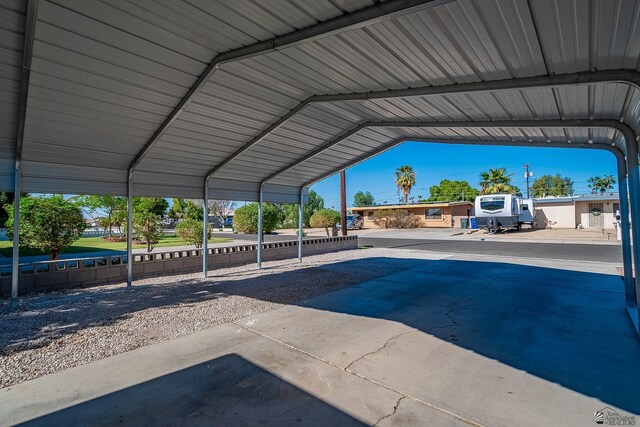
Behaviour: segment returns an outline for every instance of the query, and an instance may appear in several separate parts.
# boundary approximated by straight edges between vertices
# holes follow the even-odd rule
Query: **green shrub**
[[[340,220],[340,213],[334,210],[330,209],[322,209],[317,211],[311,216],[310,221],[311,227],[318,228],[324,228],[326,232],[328,237],[330,237],[329,227],[335,226]]]
[[[419,228],[421,221],[419,217],[405,210],[398,210],[393,213],[393,218],[391,219],[390,226],[393,228]]]
[[[391,225],[394,214],[392,209],[382,209],[374,211],[373,218],[373,222],[378,226],[384,229],[388,229]]]
[[[234,214],[233,224],[234,228],[237,232],[248,234],[258,234],[258,203],[251,203],[237,209]],[[280,219],[279,212],[272,204],[267,203],[263,203],[263,213],[262,217],[263,227],[263,233],[269,233],[275,230]]]
[[[81,209],[75,204],[58,196],[44,197],[20,197],[20,245],[50,252],[50,260],[58,259],[62,250],[81,238],[86,227]],[[6,224],[8,237],[13,241],[13,204],[9,210],[9,218]]]
[[[203,221],[192,219],[183,219],[177,223],[175,230],[176,230],[176,235],[181,239],[189,243],[195,245],[197,249],[203,246]],[[211,235],[211,228],[209,224],[207,233],[209,238]]]

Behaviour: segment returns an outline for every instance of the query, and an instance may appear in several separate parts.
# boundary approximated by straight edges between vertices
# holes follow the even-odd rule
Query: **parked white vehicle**
[[[526,199],[510,194],[493,194],[475,197],[475,212],[477,227],[489,230],[492,234],[501,229],[513,229],[520,230],[523,224],[533,224],[535,219],[535,205],[533,199]]]

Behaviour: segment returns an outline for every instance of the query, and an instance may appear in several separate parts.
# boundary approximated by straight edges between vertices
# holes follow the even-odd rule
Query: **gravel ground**
[[[7,299],[0,300],[0,321],[3,326],[0,331],[0,389],[44,375],[132,350],[136,348],[185,335],[216,325],[289,304],[395,272],[409,266],[410,258],[432,259],[443,258],[434,254],[384,249],[365,249],[311,256],[304,259],[303,265],[291,260],[265,262],[261,271],[256,270],[254,265],[217,270],[211,273],[214,277],[203,280],[200,273],[150,278],[136,281],[132,290],[123,289],[124,284],[113,284],[85,289],[36,295],[23,298],[18,309],[11,309]]]

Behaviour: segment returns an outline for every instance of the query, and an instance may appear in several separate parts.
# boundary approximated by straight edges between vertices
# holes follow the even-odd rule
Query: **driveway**
[[[623,287],[612,263],[585,263],[480,255],[432,254],[397,249],[374,257],[323,264],[300,271],[299,280],[311,280],[313,268],[337,278],[345,272],[366,271],[378,265],[389,265],[386,274],[344,289],[240,319],[191,334],[56,373],[0,390],[0,418],[6,425],[31,420],[30,425],[187,425],[442,425],[527,426],[552,425],[575,426],[594,425],[594,411],[640,417],[640,342],[625,312]]]
[[[381,232],[370,237],[361,235],[358,239],[359,245],[386,248],[397,248],[447,253],[468,254],[474,254],[490,256],[513,256],[529,258],[574,260],[579,261],[622,262],[621,246],[592,243],[566,243],[562,244],[552,243],[500,241],[461,240],[448,240],[386,237]]]

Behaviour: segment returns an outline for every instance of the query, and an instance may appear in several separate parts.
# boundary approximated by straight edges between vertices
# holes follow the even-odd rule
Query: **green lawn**
[[[66,254],[92,252],[107,250],[122,251],[126,250],[126,242],[109,242],[99,237],[86,237],[77,241],[70,247],[62,252]],[[175,246],[189,245],[188,243],[174,236],[164,236],[156,246],[156,248]],[[8,241],[0,241],[0,254],[9,257],[12,255],[12,242]],[[20,256],[42,255],[43,253],[37,249],[27,248],[20,248]],[[229,238],[210,238],[208,243],[225,243],[234,240]],[[134,248],[147,248],[143,243],[142,245],[134,245]]]

